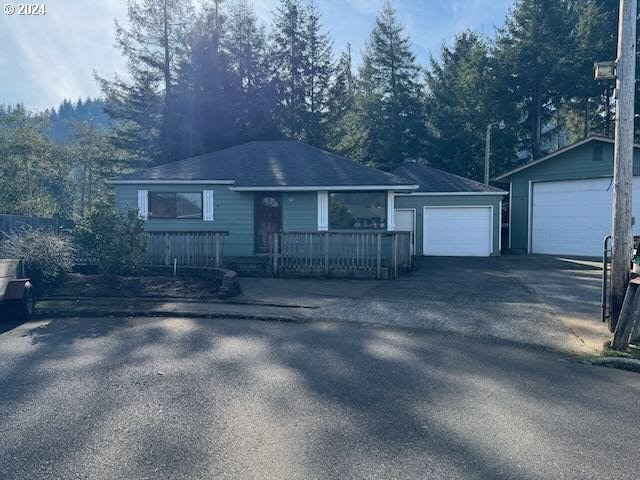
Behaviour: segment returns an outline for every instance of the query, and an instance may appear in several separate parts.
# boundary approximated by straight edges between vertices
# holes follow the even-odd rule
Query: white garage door
[[[490,256],[492,251],[492,209],[489,205],[479,207],[424,207],[423,226],[423,255],[438,256]]]
[[[610,178],[546,182],[533,182],[531,205],[531,252],[542,254],[582,256],[601,256],[603,239],[611,230],[612,191],[613,186]],[[633,212],[640,212],[640,179],[636,177],[633,182]],[[638,226],[633,226],[634,234],[638,235]]]

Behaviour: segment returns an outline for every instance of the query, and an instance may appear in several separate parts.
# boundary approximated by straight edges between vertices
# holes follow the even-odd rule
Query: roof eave
[[[495,195],[500,196],[507,195],[508,192],[501,190],[497,191],[467,191],[445,192],[413,192],[405,194],[398,194],[401,196],[488,196]]]
[[[214,185],[233,185],[236,180],[186,180],[168,179],[164,180],[150,179],[110,179],[105,182],[111,185],[150,185],[155,184],[160,185],[183,184]]]
[[[287,185],[289,186],[239,186],[229,187],[230,190],[235,191],[372,191],[376,190],[413,191],[418,189],[420,185],[345,185],[337,186],[333,185],[303,186]]]

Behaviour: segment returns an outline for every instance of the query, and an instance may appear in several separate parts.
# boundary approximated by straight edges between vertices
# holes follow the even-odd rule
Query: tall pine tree
[[[264,26],[258,24],[258,19],[252,6],[245,0],[237,0],[229,8],[225,42],[229,57],[230,66],[236,78],[233,107],[235,111],[239,142],[245,142],[250,140],[270,138],[278,135],[276,126],[273,120],[273,115],[275,98],[269,76],[269,60],[267,56],[267,46]]]
[[[305,41],[306,46],[305,67],[305,83],[307,87],[306,102],[306,111],[304,127],[304,137],[306,142],[319,147],[326,147],[326,125],[328,113],[329,91],[333,68],[332,51],[332,45],[328,35],[321,31],[320,14],[315,4],[311,2],[308,7],[306,22]]]
[[[360,74],[362,87],[359,104],[361,129],[363,127],[363,143],[360,159],[374,166],[385,169],[391,169],[401,164],[404,160],[417,158],[423,156],[426,131],[424,119],[422,85],[419,78],[420,69],[411,50],[409,40],[397,18],[396,13],[391,4],[386,2],[377,18],[365,51]]]
[[[308,89],[306,82],[307,55],[306,17],[303,3],[299,0],[283,0],[275,13],[273,27],[270,52],[270,58],[273,69],[273,82],[277,101],[276,108],[276,114],[282,129],[285,134],[293,138],[303,140],[304,124],[306,118],[306,96]]]
[[[427,117],[432,132],[429,143],[429,159],[438,167],[454,173],[482,181],[484,174],[485,129],[488,124],[498,121],[505,121],[507,129],[494,131],[492,142],[492,152],[491,173],[502,171],[515,154],[518,114],[514,109],[494,101],[497,90],[491,67],[488,45],[474,32],[466,31],[456,36],[451,47],[443,45],[439,59],[431,57],[429,69],[426,76],[427,90]]]
[[[112,81],[98,78],[106,100],[106,111],[115,120],[114,129],[116,135],[121,137],[121,144],[150,160],[160,162],[171,159],[173,149],[171,132],[176,123],[172,116],[175,111],[174,89],[177,69],[185,51],[185,40],[192,16],[191,4],[182,0],[128,0],[128,22],[126,26],[116,22],[116,45],[127,59],[130,81],[117,77]]]
[[[507,17],[505,26],[498,31],[494,53],[496,69],[501,80],[507,87],[504,93],[511,96],[514,103],[520,105],[524,120],[523,134],[527,141],[533,159],[543,156],[543,129],[552,115],[560,106],[559,102],[572,82],[571,52],[573,51],[569,10],[567,0],[517,0]]]

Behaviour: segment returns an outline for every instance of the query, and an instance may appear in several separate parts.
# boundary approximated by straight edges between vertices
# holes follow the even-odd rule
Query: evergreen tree
[[[239,129],[238,134],[238,142],[242,143],[254,139],[261,139],[277,136],[277,129],[273,122],[274,96],[269,79],[269,60],[267,56],[266,36],[264,26],[259,25],[257,17],[251,5],[245,0],[238,0],[230,5],[225,45],[229,55],[230,67],[236,77],[236,87],[234,107]]]
[[[273,68],[273,81],[276,97],[276,114],[284,134],[302,141],[306,116],[306,96],[309,86],[305,83],[307,68],[307,42],[305,10],[301,0],[282,0],[275,14],[274,19],[270,53],[269,57]]]
[[[220,6],[222,0],[213,0],[198,17],[187,41],[189,54],[180,65],[179,76],[176,89],[176,99],[174,108],[176,120],[176,124],[173,129],[177,136],[173,158],[182,158],[224,148],[233,144],[236,137],[235,113],[233,109],[234,78],[230,70],[229,57],[223,46],[224,42],[225,17]]]
[[[49,216],[55,213],[69,214],[71,206],[67,192],[67,173],[70,169],[64,164],[67,160],[57,149],[45,134],[47,127],[47,117],[42,114],[35,114],[26,110],[21,104],[13,108],[9,108],[0,118],[0,211],[4,213]]]
[[[429,160],[436,166],[456,174],[482,181],[484,176],[485,131],[487,124],[503,120],[509,127],[503,131],[493,131],[491,173],[502,171],[513,157],[516,141],[518,116],[516,110],[494,101],[499,92],[492,71],[488,45],[475,33],[467,31],[456,36],[451,47],[443,46],[438,60],[431,56],[429,71],[426,76],[427,89],[427,116],[432,132],[429,143]]]
[[[362,139],[358,135],[361,131],[358,127],[359,116],[356,107],[356,95],[357,91],[356,80],[352,68],[351,47],[348,43],[345,51],[341,53],[334,70],[334,74],[328,97],[328,122],[327,147],[331,150],[351,158],[358,158],[357,148]]]
[[[307,50],[306,55],[305,83],[307,87],[306,102],[306,116],[304,138],[310,144],[320,147],[326,147],[326,124],[328,113],[329,91],[333,67],[332,46],[329,36],[321,31],[320,15],[318,10],[312,0],[308,7],[306,22],[305,42]]]
[[[566,0],[516,0],[515,4],[507,18],[505,26],[498,31],[494,54],[496,60],[494,64],[502,81],[508,87],[504,93],[511,96],[514,102],[520,105],[525,120],[523,134],[527,138],[531,154],[534,159],[543,155],[543,128],[553,112],[560,107],[558,103],[574,79],[571,74],[571,56],[573,41],[571,34],[570,12]]]
[[[391,169],[401,164],[404,160],[417,158],[423,155],[423,144],[426,133],[422,100],[422,85],[419,80],[420,69],[410,48],[409,39],[404,32],[404,28],[397,19],[396,14],[390,3],[386,3],[377,18],[365,51],[360,75],[362,84],[362,91],[360,101],[360,120],[364,141],[361,152],[360,159],[380,168]]]
[[[152,138],[138,137],[139,145],[131,145],[135,151],[156,162],[169,159],[172,151],[172,131],[178,121],[171,116],[175,110],[173,91],[177,69],[185,53],[185,38],[190,26],[191,12],[190,2],[179,0],[128,0],[128,24],[124,26],[116,22],[116,45],[127,59],[128,68],[131,79],[130,83],[117,77],[112,81],[98,79],[107,100],[107,111],[114,120],[115,134],[123,136],[122,144],[127,144],[134,140],[136,134],[153,134]],[[150,105],[161,105],[159,116],[155,108],[148,110],[149,116],[146,120],[140,118],[140,106]],[[140,119],[143,124],[135,125]],[[150,125],[153,120],[156,124]]]

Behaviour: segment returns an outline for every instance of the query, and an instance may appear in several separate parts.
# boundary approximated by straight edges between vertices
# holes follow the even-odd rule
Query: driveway
[[[640,429],[630,427],[640,396],[640,383],[636,374],[582,364],[559,354],[487,338],[469,339],[459,335],[338,323],[273,323],[242,320],[117,318],[45,320],[27,323],[0,334],[0,475],[3,480],[81,479],[347,479],[573,479],[598,478],[637,479]]]
[[[581,354],[598,353],[610,335],[605,325],[600,322],[600,268],[597,263],[544,256],[503,256],[488,258],[417,258],[414,271],[393,281],[285,279],[242,279],[244,294],[238,300],[251,300],[274,304],[311,306],[304,312],[309,318],[357,322],[454,332],[477,336],[491,336]]]

